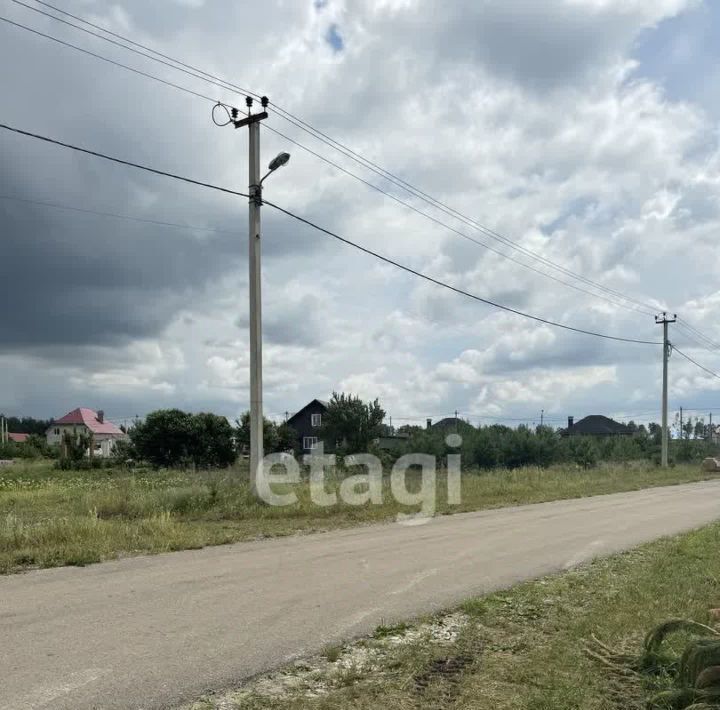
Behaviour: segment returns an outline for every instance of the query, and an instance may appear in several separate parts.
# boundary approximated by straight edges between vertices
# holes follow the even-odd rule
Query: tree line
[[[378,400],[366,402],[353,395],[333,392],[318,435],[325,443],[327,451],[334,451],[340,458],[356,453],[373,452],[388,466],[404,453],[426,453],[442,459],[450,454],[461,454],[464,467],[472,469],[513,468],[530,465],[543,467],[558,463],[570,462],[587,469],[599,461],[660,460],[661,426],[628,423],[629,435],[610,437],[564,436],[561,430],[546,426],[530,427],[524,425],[514,428],[498,424],[477,427],[459,419],[450,427],[424,427],[406,425],[394,430],[384,424],[385,412]],[[233,424],[225,417],[210,413],[188,413],[176,408],[153,411],[128,430],[128,441],[117,442],[111,464],[145,463],[157,468],[185,467],[220,468],[229,466],[249,453],[249,413],[245,412]],[[103,465],[98,461],[88,462],[86,454],[91,441],[78,435],[60,447],[48,447],[43,436],[50,422],[25,418],[10,422],[10,430],[34,429],[27,443],[0,445],[0,458],[45,456],[63,459],[58,465],[64,469]],[[718,454],[718,447],[705,439],[709,431],[701,419],[689,419],[677,424],[679,436],[670,442],[670,460],[691,461]],[[277,424],[264,419],[264,453],[283,452],[298,453],[299,435],[286,423]],[[460,434],[461,442],[447,438],[452,433]]]

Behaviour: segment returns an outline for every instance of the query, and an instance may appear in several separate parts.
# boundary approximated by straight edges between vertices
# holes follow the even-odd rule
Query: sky
[[[663,335],[652,314],[665,310],[720,343],[719,249],[720,5],[709,0],[462,0],[280,0],[257,3],[210,0],[57,0],[58,7],[260,95],[463,216],[458,218],[418,198],[286,120],[271,106],[261,132],[263,164],[283,150],[292,160],[265,182],[265,198],[372,250],[467,292],[546,319],[618,337],[656,341]],[[55,418],[80,405],[102,410],[117,422],[169,406],[236,417],[249,406],[247,204],[243,198],[149,174],[0,130],[0,282],[4,301],[0,323],[0,412]],[[640,421],[659,420],[662,348],[602,339],[563,330],[496,309],[410,275],[270,209],[263,207],[263,342],[265,414],[277,419],[337,390],[379,400],[396,425],[458,413],[474,423],[546,421],[553,424],[595,413]],[[175,88],[0,21],[0,122],[229,189],[247,190],[247,131],[212,124],[213,100],[244,108],[244,95],[134,54],[10,1],[3,0],[1,16],[164,80]],[[670,361],[670,406],[701,415],[720,405],[720,380],[674,353]],[[670,325],[671,343],[711,371],[720,372],[720,352],[703,346],[684,326]],[[25,4],[55,14],[33,0]]]

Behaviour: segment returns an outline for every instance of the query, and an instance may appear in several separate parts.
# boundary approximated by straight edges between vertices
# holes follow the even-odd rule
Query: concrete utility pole
[[[667,313],[663,312],[662,316],[655,316],[655,323],[663,325],[663,375],[662,398],[662,422],[661,445],[661,467],[668,467],[668,362],[670,355],[671,345],[668,338],[668,324],[676,321],[676,314],[671,318],[667,318]]]
[[[541,409],[540,426],[541,427],[543,427],[544,419],[544,409]]]
[[[250,358],[250,483],[252,495],[257,498],[257,476],[264,459],[263,442],[262,346],[261,269],[261,225],[262,183],[272,172],[288,162],[290,156],[287,152],[279,154],[268,166],[268,172],[264,177],[260,178],[260,122],[268,117],[267,108],[269,102],[266,96],[261,97],[262,112],[252,115],[253,98],[247,96],[246,103],[248,113],[246,117],[238,120],[238,109],[234,108],[230,111],[231,118],[230,122],[237,128],[247,126],[249,130],[249,292]]]

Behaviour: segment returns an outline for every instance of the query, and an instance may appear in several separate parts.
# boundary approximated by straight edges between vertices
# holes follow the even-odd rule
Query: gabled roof
[[[8,434],[9,440],[18,443],[23,443],[28,440],[29,434],[25,433],[13,433],[9,432]]]
[[[630,434],[631,430],[625,425],[602,415],[589,415],[573,424],[572,428],[568,430],[568,433],[577,434],[602,435],[625,434]]]
[[[61,418],[53,421],[53,425],[85,425],[93,434],[123,435],[123,432],[111,422],[106,420],[101,422],[98,418],[98,413],[88,408],[80,408],[73,410]]]
[[[311,407],[314,403],[318,403],[325,410],[327,410],[329,404],[328,401],[317,399],[313,399],[307,404],[288,418],[288,424],[294,419],[304,412],[307,408]]]

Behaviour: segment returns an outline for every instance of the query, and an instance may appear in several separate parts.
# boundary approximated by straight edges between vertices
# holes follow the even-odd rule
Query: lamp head
[[[290,158],[290,154],[286,152],[283,152],[279,154],[269,163],[268,168],[271,172],[287,164]]]

